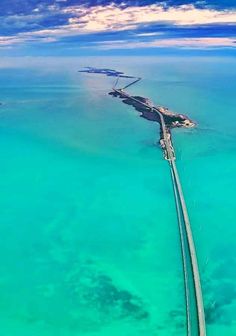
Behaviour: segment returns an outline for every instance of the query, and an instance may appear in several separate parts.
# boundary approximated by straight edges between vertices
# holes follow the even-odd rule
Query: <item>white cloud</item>
[[[211,48],[220,47],[236,47],[236,40],[232,38],[177,38],[173,39],[160,39],[152,41],[140,42],[129,42],[128,44],[126,40],[124,43],[116,43],[114,40],[114,43],[110,43],[104,42],[99,44],[96,48],[104,50],[121,49],[125,49],[148,48],[158,48],[172,47],[177,48],[175,47],[182,48],[206,48],[213,47]]]
[[[123,30],[130,29],[142,24],[159,23],[171,23],[177,25],[189,25],[229,23],[236,23],[236,11],[219,11],[211,9],[204,9],[196,8],[192,5],[184,5],[177,7],[171,7],[166,9],[161,5],[156,4],[144,6],[135,6],[123,8],[113,4],[104,6],[96,6],[86,9],[82,6],[74,7],[67,7],[64,12],[71,15],[70,23],[79,29],[83,32],[93,32],[104,31]]]
[[[135,36],[142,37],[151,37],[155,36],[164,35],[164,33],[162,32],[152,32],[148,33],[139,33],[135,34]]]
[[[57,40],[53,37],[47,36],[42,36],[38,37],[29,33],[21,33],[23,34],[19,34],[16,36],[0,36],[0,48],[4,48],[9,47],[14,45],[25,44],[31,42],[37,42],[40,38],[40,42],[45,43],[55,42]]]
[[[5,46],[36,41],[52,42],[68,36],[77,36],[85,34],[104,32],[122,31],[132,29],[134,30],[141,26],[164,23],[175,26],[186,26],[208,24],[229,24],[236,23],[236,11],[221,11],[210,9],[204,9],[196,8],[192,5],[184,5],[177,7],[171,7],[167,9],[164,6],[156,4],[144,6],[134,6],[128,7],[118,6],[114,4],[110,4],[105,6],[94,6],[89,8],[82,6],[76,6],[66,7],[60,11],[65,14],[70,16],[67,25],[46,29],[42,29],[34,31],[19,33],[14,36],[4,37],[0,37],[0,46]],[[149,42],[129,42],[127,46],[136,45],[141,48],[145,44],[149,43],[150,47],[154,47],[159,46],[160,42],[177,46],[181,46],[182,41],[184,40],[186,45],[189,43],[211,45],[215,43],[220,43],[218,45],[233,44],[231,39],[216,38],[202,39],[166,39]],[[145,37],[164,34],[159,32],[143,33],[138,33],[134,36]],[[27,21],[35,16],[26,17]],[[59,10],[56,6],[52,8]]]

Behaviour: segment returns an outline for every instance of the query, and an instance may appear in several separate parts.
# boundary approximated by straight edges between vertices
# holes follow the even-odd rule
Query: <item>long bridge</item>
[[[192,231],[185,200],[178,172],[177,167],[175,162],[176,158],[170,132],[169,128],[167,127],[162,113],[160,108],[152,106],[148,102],[143,102],[127,93],[125,89],[140,80],[139,79],[121,89],[117,89],[113,86],[113,92],[120,96],[121,98],[125,98],[148,109],[152,112],[159,114],[162,137],[160,141],[165,157],[169,164],[174,195],[179,229],[181,248],[182,259],[184,279],[185,295],[187,336],[206,336],[205,314],[204,309],[202,293],[199,270],[195,246]]]

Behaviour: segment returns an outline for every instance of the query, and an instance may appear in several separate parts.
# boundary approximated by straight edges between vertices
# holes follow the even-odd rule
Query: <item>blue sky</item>
[[[234,53],[236,49],[236,0],[208,0],[204,1],[178,0],[154,1],[149,0],[127,1],[116,0],[111,2],[106,0],[96,1],[61,0],[0,0],[0,55],[69,55],[142,54],[153,54],[174,51],[178,52],[185,51],[216,51]]]

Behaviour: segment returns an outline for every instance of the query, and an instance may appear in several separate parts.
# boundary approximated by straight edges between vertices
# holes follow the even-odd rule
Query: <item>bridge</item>
[[[160,141],[165,157],[169,164],[174,195],[177,215],[180,238],[181,249],[185,292],[186,314],[186,332],[187,336],[206,336],[205,314],[204,309],[201,285],[200,276],[195,246],[192,231],[185,200],[176,164],[176,158],[172,141],[170,130],[166,125],[164,117],[160,108],[152,106],[148,103],[143,102],[130,95],[124,90],[128,87],[138,82],[139,78],[122,89],[116,89],[114,86],[112,91],[121,97],[128,99],[148,109],[153,113],[157,113],[160,119],[160,123],[162,138]]]

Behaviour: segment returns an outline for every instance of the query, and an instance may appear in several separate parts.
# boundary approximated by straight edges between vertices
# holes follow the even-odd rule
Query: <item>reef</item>
[[[68,281],[70,288],[70,295],[73,300],[76,296],[81,309],[85,310],[93,310],[95,315],[100,316],[101,321],[105,318],[106,321],[112,320],[129,319],[133,319],[137,321],[141,321],[150,318],[149,314],[141,297],[120,285],[108,274],[98,268],[100,266],[94,263],[81,266],[76,272],[72,272],[68,279]]]
[[[225,325],[233,323],[233,318],[227,313],[228,309],[231,305],[235,305],[236,292],[236,288],[235,284],[232,280],[221,278],[219,282],[218,278],[213,284],[210,280],[207,287],[205,286],[205,290],[207,289],[208,293],[205,302],[205,310],[206,320],[207,324],[225,324]]]

